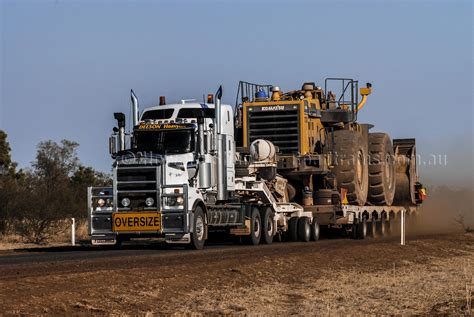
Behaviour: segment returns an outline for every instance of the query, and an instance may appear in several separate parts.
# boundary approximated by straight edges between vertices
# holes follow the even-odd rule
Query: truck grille
[[[248,113],[248,124],[249,144],[257,139],[265,139],[272,142],[275,145],[279,147],[280,153],[297,153],[299,150],[299,133],[298,106],[294,105],[287,105],[285,106],[280,106],[283,110],[261,110],[271,108],[269,107],[250,107]]]
[[[117,167],[117,192],[118,206],[121,210],[122,208],[121,200],[126,197],[130,199],[130,206],[126,209],[142,210],[146,207],[145,202],[146,198],[151,197],[156,201],[153,207],[157,208],[158,198],[157,181],[159,181],[159,167],[150,167],[138,166],[136,167]]]

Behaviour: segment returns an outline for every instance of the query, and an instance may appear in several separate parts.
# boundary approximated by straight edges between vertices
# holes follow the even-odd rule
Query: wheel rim
[[[363,161],[363,152],[361,151],[358,152],[357,161],[357,180],[359,185],[361,185],[363,181],[363,170],[364,166]]]
[[[267,220],[267,228],[268,228],[267,232],[268,236],[272,236],[273,232],[273,222],[271,218],[269,217]]]
[[[260,222],[258,218],[255,218],[254,223],[254,235],[255,237],[259,237],[260,233]]]
[[[195,235],[197,239],[198,240],[202,240],[204,235],[204,224],[203,220],[201,216],[198,216],[196,220],[195,229]]]

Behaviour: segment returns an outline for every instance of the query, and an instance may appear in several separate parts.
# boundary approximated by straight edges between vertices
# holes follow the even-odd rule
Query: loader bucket
[[[415,139],[393,139],[394,156],[396,169],[396,186],[394,202],[393,204],[403,206],[412,205],[416,205],[416,190],[415,185],[418,179],[417,170]]]

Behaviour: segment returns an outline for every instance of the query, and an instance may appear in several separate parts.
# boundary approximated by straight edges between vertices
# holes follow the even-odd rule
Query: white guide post
[[[406,225],[405,227],[406,219],[406,213],[405,209],[402,209],[401,214],[401,221],[400,225],[401,229],[401,245],[405,245]]]
[[[75,218],[70,218],[72,219],[71,234],[71,243],[74,247],[75,245]]]

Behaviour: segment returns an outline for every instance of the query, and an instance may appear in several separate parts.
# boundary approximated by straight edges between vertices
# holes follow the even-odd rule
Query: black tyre
[[[393,201],[394,201],[396,182],[394,153],[391,138],[385,133],[369,133],[369,181],[368,200],[375,205],[392,205]]]
[[[385,237],[387,234],[387,223],[386,216],[387,215],[383,214],[380,220],[377,224],[378,224],[377,229],[377,231],[380,237]]]
[[[357,227],[357,239],[365,239],[367,235],[367,220],[364,216],[361,221],[358,222]]]
[[[262,225],[260,213],[257,207],[253,207],[251,211],[250,231],[250,235],[245,237],[248,244],[254,245],[258,245],[260,242],[262,231]]]
[[[387,224],[386,222],[387,230],[387,235],[389,235],[389,236],[395,233],[396,229],[395,228],[395,221],[394,217],[390,217],[390,215],[387,219]]]
[[[372,217],[370,222],[368,224],[368,235],[373,238],[376,238],[377,236],[377,226],[376,217]]]
[[[191,241],[189,245],[190,249],[200,250],[204,248],[205,241],[207,228],[206,220],[202,207],[198,206],[195,208],[192,227],[193,231],[191,234]]]
[[[273,242],[274,232],[274,224],[273,215],[274,217],[272,210],[268,207],[264,207],[262,210],[261,214],[262,224],[262,229],[261,242],[265,244],[270,244]]]
[[[332,146],[334,152],[333,161],[334,167],[331,171],[336,175],[338,190],[342,188],[347,189],[347,199],[349,203],[362,206],[366,203],[368,192],[368,147],[363,137],[359,132],[346,130],[338,130],[334,132],[334,143]],[[332,144],[332,139],[329,135],[329,143]]]
[[[302,216],[304,217],[300,217],[298,221],[298,239],[304,242],[309,242],[311,237],[311,232],[310,221],[308,217]]]
[[[298,217],[293,217],[289,219],[288,224],[288,237],[290,241],[298,241]]]
[[[351,239],[358,239],[358,227],[357,223],[353,223],[351,227],[352,231],[351,229],[350,235]]]
[[[316,219],[317,218],[313,217],[313,221],[311,223],[311,241],[318,241],[320,237],[320,228],[319,224]]]

